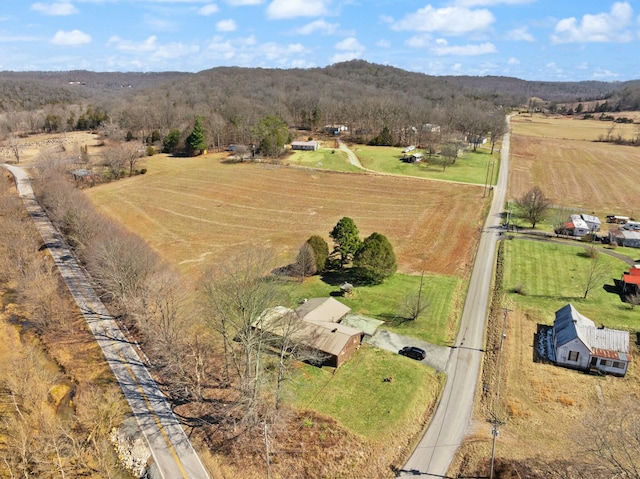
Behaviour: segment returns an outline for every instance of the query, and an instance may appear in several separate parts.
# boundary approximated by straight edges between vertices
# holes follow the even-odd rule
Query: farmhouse
[[[590,230],[586,222],[578,215],[571,215],[568,222],[564,224],[564,229],[574,236],[582,237],[588,234]]]
[[[608,239],[610,243],[614,243],[620,246],[630,247],[635,248],[640,248],[640,232],[636,231],[630,231],[622,229],[617,230],[613,230],[609,231]]]
[[[269,333],[276,337],[283,338],[288,337],[293,341],[301,344],[328,357],[323,363],[335,367],[339,367],[350,358],[360,345],[363,334],[361,330],[344,325],[339,322],[351,309],[333,298],[314,298],[307,301],[294,311],[289,308],[278,306],[265,310],[259,318],[253,323],[252,327]]]
[[[555,363],[560,366],[586,371],[594,370],[598,372],[621,376],[625,375],[631,358],[629,354],[629,333],[624,331],[596,327],[594,322],[579,313],[570,303],[556,311],[552,334],[552,342],[555,353]]]
[[[313,141],[294,141],[291,145],[291,149],[294,150],[298,150],[313,151],[318,150],[320,146],[318,141]]]

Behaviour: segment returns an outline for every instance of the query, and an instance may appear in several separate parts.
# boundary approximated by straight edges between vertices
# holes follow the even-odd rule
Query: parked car
[[[420,348],[411,346],[404,346],[399,352],[399,354],[416,360],[421,361],[426,358],[426,354],[424,350]]]

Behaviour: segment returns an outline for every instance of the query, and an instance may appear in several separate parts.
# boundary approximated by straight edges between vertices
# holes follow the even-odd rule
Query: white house
[[[291,145],[291,149],[294,150],[299,150],[314,151],[319,149],[320,145],[318,141],[294,141]]]
[[[564,367],[586,371],[595,370],[599,372],[619,376],[625,376],[631,358],[629,354],[629,333],[625,331],[615,330],[602,327],[597,327],[593,321],[580,314],[570,303],[555,312],[552,343],[555,353],[555,360],[556,364]]]
[[[564,224],[564,228],[568,231],[574,236],[578,236],[581,237],[587,235],[590,231],[590,230],[586,222],[582,219],[580,215],[575,214],[570,216],[568,222]]]

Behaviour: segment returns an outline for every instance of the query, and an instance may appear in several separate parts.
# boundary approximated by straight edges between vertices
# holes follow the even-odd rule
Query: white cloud
[[[580,21],[573,17],[562,19],[555,25],[555,33],[551,37],[554,43],[615,42],[626,42],[631,41],[633,37],[631,33],[624,29],[631,24],[633,17],[633,10],[631,6],[628,2],[617,2],[612,5],[610,13],[589,14],[585,14]]]
[[[381,48],[390,48],[391,46],[391,42],[385,39],[381,39],[376,42],[376,46],[380,47]]]
[[[206,48],[201,54],[201,58],[211,63],[218,62],[232,63],[239,66],[249,66],[253,67],[260,66],[277,67],[285,68],[305,66],[313,66],[303,57],[310,52],[304,45],[297,43],[284,45],[273,42],[259,44],[254,36],[225,39],[221,36],[215,36],[208,44]]]
[[[54,35],[55,36],[51,39],[51,43],[59,45],[63,45],[70,46],[78,45],[87,44],[91,42],[91,36],[79,30],[74,30],[67,32],[60,30]]]
[[[218,6],[215,4],[209,4],[202,7],[197,11],[198,15],[207,16],[209,16],[218,12],[219,10]]]
[[[58,16],[65,16],[75,14],[79,12],[77,8],[73,4],[68,1],[62,1],[58,2],[49,4],[41,3],[35,3],[30,6],[31,10],[41,13],[45,15]]]
[[[456,7],[435,8],[428,4],[427,6],[405,16],[403,19],[393,23],[391,29],[398,31],[409,31],[436,32],[454,34],[459,34],[482,30],[486,30],[495,20],[495,16],[487,9],[471,10],[466,8]]]
[[[516,29],[512,30],[507,33],[507,39],[515,41],[519,41],[534,42],[535,40],[532,34],[529,33],[527,27],[523,27]]]
[[[507,64],[510,65],[518,65],[521,63],[518,59],[514,57],[510,57],[507,61]]]
[[[337,30],[340,24],[334,23],[329,23],[324,20],[316,20],[305,25],[297,29],[296,33],[304,35],[308,35],[313,33],[318,32],[322,34],[334,34]]]
[[[405,43],[408,46],[412,48],[424,48],[428,46],[432,43],[432,37],[429,35],[414,35],[408,39]]]
[[[349,37],[335,44],[335,48],[339,50],[364,51],[365,48],[355,37]]]
[[[619,76],[618,74],[614,73],[609,70],[598,68],[597,68],[595,72],[593,74],[593,78],[601,79],[602,78],[614,78]]]
[[[349,37],[333,45],[339,52],[334,54],[331,58],[330,62],[334,63],[352,60],[361,57],[365,50],[365,47],[354,37]]]
[[[532,3],[537,0],[457,0],[453,3],[458,6],[468,7],[483,6],[492,6],[504,4],[507,5],[515,5]]]
[[[137,52],[150,52],[155,50],[158,48],[156,42],[158,37],[154,36],[150,36],[145,40],[141,42],[135,42],[128,40],[124,40],[117,36],[113,36],[108,40],[107,45],[108,47],[112,46],[118,50],[122,51]]]
[[[226,3],[232,6],[242,6],[259,5],[265,2],[263,1],[265,0],[226,0]]]
[[[280,19],[300,17],[320,16],[328,13],[327,0],[273,0],[267,8],[267,16],[272,19]]]
[[[488,54],[497,52],[496,47],[491,43],[460,45],[449,45],[447,41],[443,39],[436,40],[436,45],[430,48],[431,52],[439,56],[451,55],[466,56]]]
[[[222,20],[216,23],[216,30],[222,32],[232,32],[236,30],[237,28],[236,22],[232,19],[228,19],[226,20]]]

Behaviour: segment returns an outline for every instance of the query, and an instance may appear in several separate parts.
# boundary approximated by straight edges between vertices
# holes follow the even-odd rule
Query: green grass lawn
[[[434,370],[395,354],[365,345],[363,345],[350,360],[337,370],[303,365],[296,371],[288,385],[296,406],[300,408],[313,410],[332,417],[351,431],[374,440],[380,440],[421,417],[425,410],[425,406],[435,402],[441,390],[443,377],[436,374]],[[384,382],[384,377],[393,377],[392,382]]]
[[[535,310],[545,323],[549,324],[553,323],[555,311],[568,303],[572,303],[580,312],[591,319],[597,324],[602,324],[612,328],[637,330],[640,323],[640,307],[632,311],[628,304],[622,302],[614,287],[614,279],[619,279],[624,271],[628,271],[628,265],[624,262],[603,253],[599,255],[599,260],[609,269],[606,281],[589,292],[587,299],[583,299],[586,283],[593,260],[585,255],[585,247],[528,240],[517,240],[505,241],[505,263],[504,286],[510,300],[526,309]],[[524,294],[514,293],[519,288],[524,289]]]
[[[403,155],[401,148],[393,147],[378,147],[363,145],[356,145],[351,148],[357,155],[364,167],[372,170],[386,173],[463,182],[478,184],[484,184],[487,179],[487,174],[492,172],[488,167],[488,163],[495,161],[492,178],[497,178],[499,165],[499,153],[495,152],[492,156],[489,150],[480,149],[475,152],[467,151],[457,159],[455,164],[448,167],[443,171],[441,166],[428,164],[427,154],[423,162],[411,164],[400,161]]]
[[[338,171],[362,171],[361,169],[354,166],[349,163],[346,153],[338,149],[327,148],[323,148],[315,151],[296,151],[285,159],[284,163],[291,165],[296,165]]]
[[[337,298],[352,309],[352,312],[380,319],[386,322],[384,328],[439,345],[450,345],[454,339],[460,312],[456,299],[464,294],[462,279],[450,276],[425,276],[422,291],[422,302],[428,304],[424,313],[415,321],[408,321],[403,318],[403,306],[408,295],[412,293],[417,294],[420,288],[420,276],[395,274],[380,285],[370,286],[357,286],[352,298],[343,297]],[[292,289],[291,302],[295,304],[304,298],[323,297],[339,292],[339,285],[345,279],[332,275],[327,275],[324,282],[320,277],[309,278]]]

